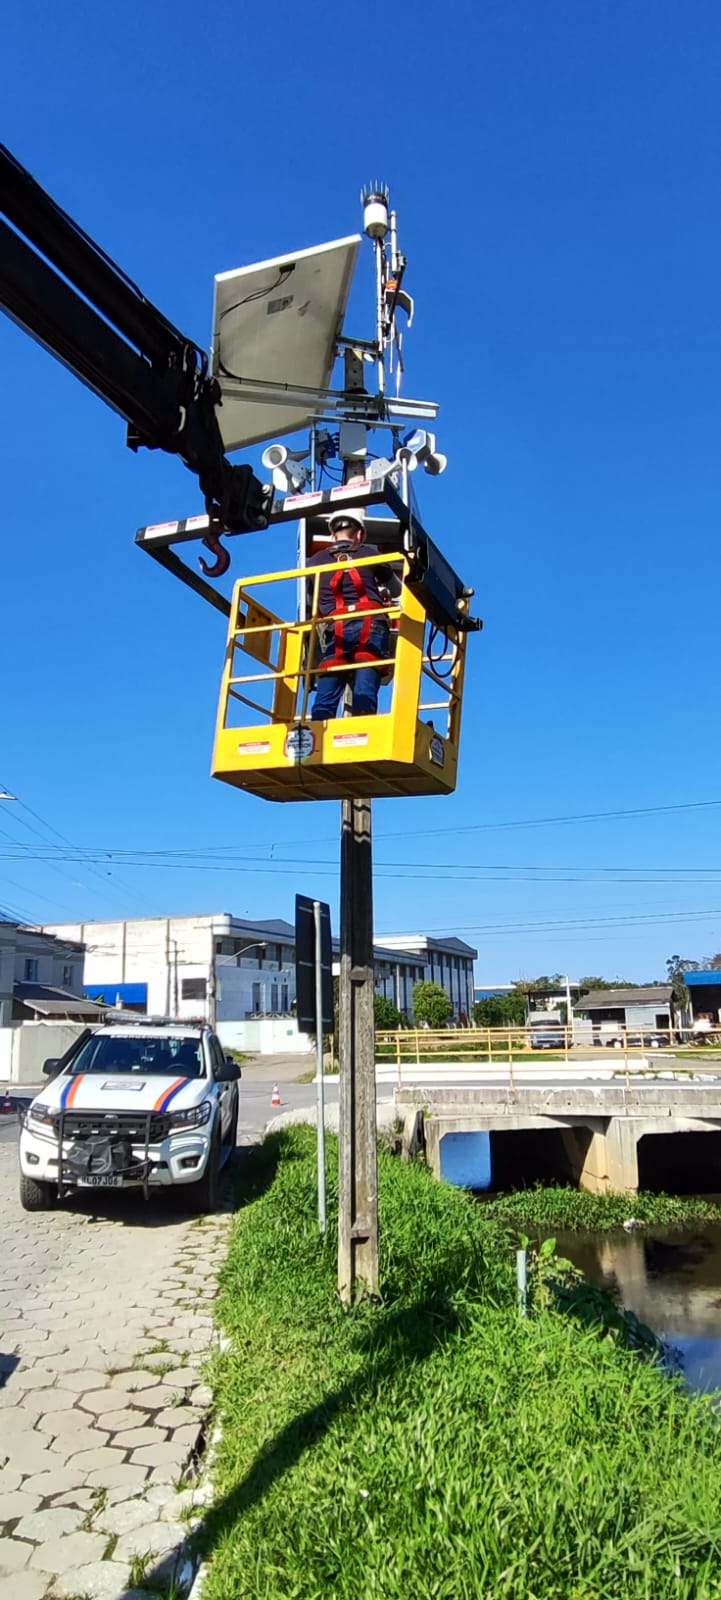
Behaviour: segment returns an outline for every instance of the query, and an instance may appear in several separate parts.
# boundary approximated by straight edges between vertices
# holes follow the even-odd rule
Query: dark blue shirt
[[[358,545],[340,541],[308,558],[307,567],[323,565],[331,561],[337,561],[337,566],[353,567],[357,561],[364,557],[377,556],[380,552],[376,546],[364,542]],[[358,568],[364,590],[373,607],[389,604],[387,596],[382,596],[379,585],[393,585],[393,575],[391,569],[384,565]],[[323,617],[333,613],[339,608],[331,584],[336,575],[334,570],[322,574],[319,581],[319,598],[318,611]],[[348,572],[344,572],[341,588],[343,603],[349,607],[357,607],[358,597],[356,587]],[[312,608],[314,580],[308,580],[308,606]]]

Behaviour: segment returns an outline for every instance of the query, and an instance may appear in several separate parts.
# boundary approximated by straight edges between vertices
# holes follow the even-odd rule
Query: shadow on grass
[[[353,1352],[363,1356],[363,1366],[349,1380],[328,1391],[316,1404],[305,1407],[274,1435],[258,1453],[242,1480],[209,1509],[201,1526],[189,1542],[194,1559],[207,1560],[242,1518],[329,1432],[340,1417],[380,1391],[402,1371],[418,1367],[462,1327],[461,1317],[449,1294],[448,1278],[427,1282],[418,1300],[393,1307],[380,1306],[369,1316],[367,1306],[354,1321]],[[236,1160],[234,1209],[240,1210],[262,1196],[272,1184],[282,1152],[284,1164],[295,1158],[280,1130]],[[177,1592],[168,1581],[167,1559],[147,1570],[141,1587],[175,1600]]]
[[[459,1330],[462,1320],[450,1297],[448,1279],[425,1284],[425,1292],[416,1301],[393,1307],[379,1306],[369,1319],[367,1307],[357,1325],[354,1352],[364,1354],[363,1366],[351,1379],[326,1393],[317,1403],[301,1411],[264,1445],[241,1481],[210,1509],[193,1545],[203,1560],[207,1559],[240,1518],[254,1506],[327,1434],[341,1415],[377,1393],[400,1372],[419,1365]],[[270,1186],[282,1148],[284,1162],[290,1158],[287,1148],[283,1148],[283,1133],[271,1135],[252,1154],[243,1173],[239,1205],[246,1204]]]
[[[399,1368],[422,1364],[438,1346],[452,1336],[459,1325],[451,1308],[431,1296],[395,1312],[379,1314],[379,1322],[366,1339],[368,1358],[362,1370],[353,1379],[328,1393],[315,1405],[301,1412],[272,1438],[260,1452],[242,1481],[209,1511],[196,1547],[206,1560],[240,1517],[254,1506],[331,1428],[339,1416],[382,1387],[384,1382],[396,1376]]]

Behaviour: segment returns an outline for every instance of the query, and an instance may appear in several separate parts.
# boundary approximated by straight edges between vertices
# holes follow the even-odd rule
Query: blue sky
[[[671,952],[700,956],[721,949],[721,769],[717,720],[721,386],[719,166],[721,10],[709,2],[534,0],[416,7],[405,17],[375,3],[335,11],[326,5],[130,4],[122,8],[11,2],[4,24],[4,138],[21,160],[182,329],[208,343],[214,272],[344,235],[360,227],[358,190],[369,177],[385,177],[397,208],[418,320],[407,341],[407,392],[439,399],[438,444],[450,457],[444,477],[422,484],[421,510],[429,529],[476,592],[486,631],[471,640],[458,792],[449,798],[380,802],[375,806],[377,931],[458,931],[479,949],[478,977],[488,983],[546,971],[659,978]],[[0,802],[0,904],[34,921],[227,910],[246,917],[291,916],[295,890],[337,901],[337,805],[270,806],[207,777],[224,640],[220,619],[134,549],[136,526],[201,510],[199,489],[178,461],[125,450],[123,423],[7,320],[1,318],[4,547],[0,596],[3,703],[1,780],[22,802]],[[233,541],[234,573],[285,563],[289,547],[275,535]],[[352,331],[372,333],[371,249],[367,248],[354,290]]]

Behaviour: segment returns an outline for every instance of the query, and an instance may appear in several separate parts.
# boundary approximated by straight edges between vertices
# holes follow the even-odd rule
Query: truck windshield
[[[200,1039],[186,1036],[173,1037],[166,1035],[156,1038],[140,1035],[136,1038],[108,1035],[97,1036],[88,1040],[70,1064],[68,1071],[71,1075],[88,1074],[132,1074],[198,1078],[204,1075]]]

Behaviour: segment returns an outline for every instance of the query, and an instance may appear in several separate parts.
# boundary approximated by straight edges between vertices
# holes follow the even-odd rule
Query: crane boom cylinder
[[[180,415],[178,406],[162,392],[162,378],[86,302],[45,263],[8,225],[0,220],[0,301],[9,315],[117,412],[132,423],[144,436],[177,434]]]
[[[16,229],[69,279],[87,299],[154,364],[165,367],[172,355],[179,363],[190,346],[202,366],[206,358],[163,315],[122,272],[101,249],[58,205],[26,170],[5,146],[0,144],[0,209]]]
[[[221,395],[216,380],[208,376],[207,358],[199,347],[177,330],[85,232],[60,208],[4,146],[0,145],[0,307],[128,422],[128,444],[135,450],[140,445],[177,454],[198,478],[212,527],[237,533],[268,527],[273,494],[272,485],[262,484],[247,464],[231,464],[226,457],[218,417]]]

